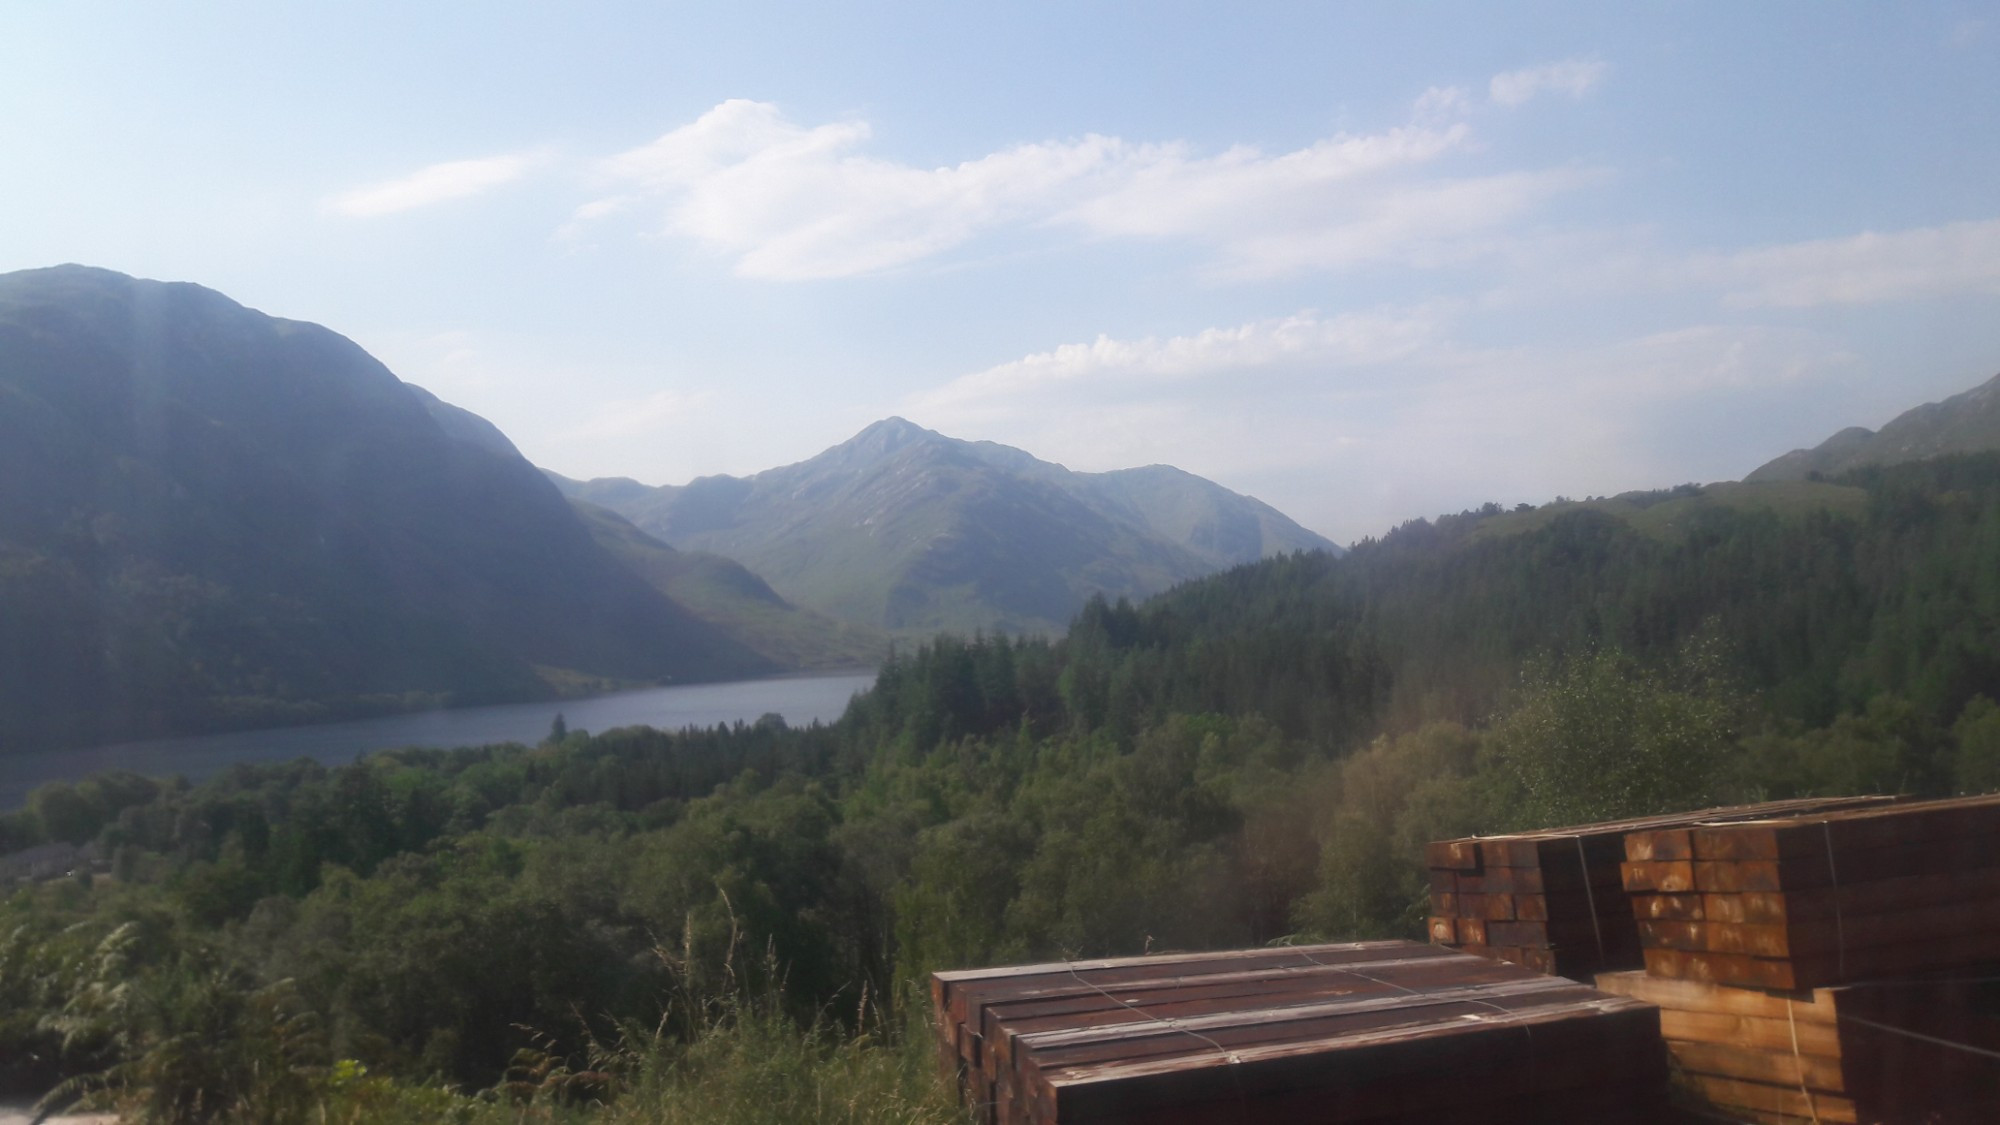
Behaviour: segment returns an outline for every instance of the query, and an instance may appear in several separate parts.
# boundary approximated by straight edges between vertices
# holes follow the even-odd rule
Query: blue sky
[[[1972,386],[2000,370],[2000,4],[1545,4],[889,4],[121,3],[15,0],[0,10],[0,270],[75,261],[210,286],[269,313],[321,322],[356,339],[403,376],[495,421],[539,464],[573,476],[625,475],[660,484],[799,461],[889,413],[1089,470],[1169,462],[1262,498],[1342,542],[1440,511],[1738,477],[1773,455]]]

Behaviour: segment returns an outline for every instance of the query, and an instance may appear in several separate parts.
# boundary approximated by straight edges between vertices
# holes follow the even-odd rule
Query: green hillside
[[[1799,519],[1816,512],[1853,516],[1863,514],[1868,494],[1861,487],[1816,481],[1721,482],[1707,485],[1686,484],[1667,491],[1636,492],[1579,501],[1563,500],[1510,512],[1488,512],[1472,535],[1477,538],[1520,534],[1544,528],[1565,515],[1586,511],[1609,516],[1648,536],[1663,540],[1678,539],[1700,523],[1705,512],[1719,508],[1744,513],[1766,512],[1788,519]]]
[[[599,544],[672,600],[779,667],[800,670],[876,667],[889,653],[888,637],[877,631],[797,608],[777,595],[764,581],[739,564],[713,554],[677,551],[646,534],[612,511],[578,500],[570,501]]]
[[[318,326],[268,317],[209,290],[72,266],[0,275],[0,620],[0,750],[220,728],[299,722],[374,711],[548,695],[557,689],[748,675],[776,667],[654,591],[599,547],[556,491],[489,426],[405,384],[349,340]]]
[[[793,730],[776,721],[676,733],[631,728],[523,745],[386,753],[331,771],[308,762],[241,768],[194,787],[115,774],[37,790],[26,809],[0,814],[0,849],[95,842],[107,870],[12,891],[0,910],[0,1087],[43,1089],[68,1075],[103,1104],[154,1120],[273,1122],[731,1119],[953,1121],[952,1095],[931,1070],[922,976],[937,968],[1317,939],[1418,936],[1427,904],[1423,841],[1766,797],[1889,791],[1930,795],[2000,791],[2000,454],[1868,468],[1816,490],[1676,489],[1522,514],[1488,509],[1408,524],[1341,557],[1300,553],[1232,569],[1139,605],[1091,601],[1063,638],[939,639],[897,655],[837,724]],[[199,1096],[223,1107],[170,1115]]]
[[[1794,450],[1759,467],[1745,478],[1748,482],[1793,481],[1830,476],[1865,466],[1897,464],[1955,453],[1977,453],[2000,449],[2000,375],[1977,387],[1939,402],[1921,405],[1903,413],[1875,432],[1858,426],[1845,429],[1813,449]]]

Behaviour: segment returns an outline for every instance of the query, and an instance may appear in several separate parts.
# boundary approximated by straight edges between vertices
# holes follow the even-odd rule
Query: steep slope
[[[0,275],[0,621],[1,748],[316,718],[439,702],[523,697],[586,684],[708,678],[768,670],[772,665],[660,595],[597,545],[561,496],[487,424],[403,383],[354,343],[320,326],[268,317],[199,286],[135,280],[109,271],[68,266]]]
[[[846,669],[878,665],[888,654],[889,638],[879,630],[833,619],[792,605],[741,564],[715,554],[679,551],[652,537],[609,509],[575,499],[570,502],[600,545],[674,601],[777,665],[791,669]]]
[[[808,461],[743,478],[707,476],[682,487],[651,488],[623,478],[577,482],[550,475],[567,494],[618,511],[642,529],[677,548],[713,552],[742,562],[790,600],[848,621],[909,633],[980,628],[1030,633],[1060,628],[1093,594],[1141,597],[1242,562],[1295,550],[1340,550],[1267,506],[1165,465],[1105,474],[1076,473],[995,443],[958,441],[892,417]]]
[[[1759,467],[1744,479],[1751,482],[1807,479],[1812,473],[1828,476],[1864,465],[1904,463],[1952,453],[1976,453],[2000,448],[2000,374],[1977,387],[1939,402],[1912,408],[1874,432],[1860,426],[1844,429],[1813,449],[1794,450]]]

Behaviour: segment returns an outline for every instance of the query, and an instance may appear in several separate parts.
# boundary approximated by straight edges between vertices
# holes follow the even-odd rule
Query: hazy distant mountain
[[[880,630],[835,619],[795,606],[778,595],[765,581],[734,560],[704,552],[683,552],[657,540],[607,508],[574,498],[570,500],[597,541],[628,567],[692,613],[726,631],[734,639],[770,661],[789,669],[846,669],[877,666],[888,654],[889,637]]]
[[[431,702],[525,697],[595,683],[701,679],[771,670],[775,665],[661,595],[597,544],[565,499],[489,424],[402,382],[352,342],[320,326],[271,318],[198,286],[136,280],[110,271],[70,266],[0,276],[0,748],[214,727],[302,720]]]
[[[1844,429],[1813,449],[1794,450],[1763,465],[1744,479],[1751,482],[1806,479],[1810,474],[1833,475],[1862,465],[1902,463],[1952,453],[1981,452],[2000,448],[2000,375],[1969,391],[1909,410],[1874,432],[1860,426]]]
[[[1140,597],[1243,562],[1296,550],[1340,550],[1262,503],[1166,465],[1098,474],[1076,473],[994,442],[962,442],[892,417],[807,461],[746,477],[710,476],[680,487],[650,487],[618,477],[581,483],[550,475],[567,494],[610,508],[668,545],[732,557],[763,577],[785,598],[842,619],[901,632],[984,629],[1037,631],[1061,628],[1092,594]]]

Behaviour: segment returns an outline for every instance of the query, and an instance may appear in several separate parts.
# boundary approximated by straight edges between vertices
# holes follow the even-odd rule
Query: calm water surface
[[[589,698],[444,710],[317,725],[125,743],[92,748],[0,756],[0,811],[20,806],[30,790],[50,780],[75,779],[103,770],[122,769],[155,776],[180,775],[196,781],[238,763],[312,758],[329,766],[347,763],[370,751],[402,747],[451,747],[506,742],[536,743],[546,736],[556,715],[561,712],[569,729],[599,732],[623,726],[643,725],[670,730],[754,720],[773,711],[795,726],[838,719],[852,695],[873,685],[873,671],[645,689]]]

